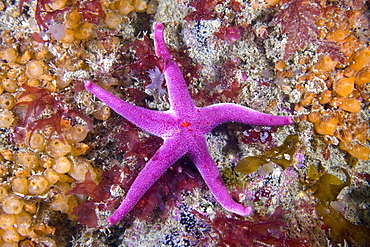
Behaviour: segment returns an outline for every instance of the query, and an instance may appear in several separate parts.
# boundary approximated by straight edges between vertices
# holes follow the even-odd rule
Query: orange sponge
[[[338,123],[339,123],[338,119],[334,117],[329,115],[325,115],[319,121],[314,124],[315,131],[320,134],[325,135],[333,135],[337,128]]]
[[[363,85],[370,82],[370,66],[367,66],[365,67],[359,71],[356,77],[356,79],[355,83],[358,85]]]
[[[344,77],[334,82],[333,87],[334,92],[341,96],[347,96],[353,92],[354,86],[355,77],[350,77],[348,78]]]
[[[356,71],[358,71],[365,67],[370,65],[370,47],[366,47],[358,51],[353,54],[350,60],[351,64],[350,63],[349,67]]]
[[[334,60],[333,61],[329,55],[325,55],[325,56],[320,57],[319,61],[315,64],[313,68],[314,68],[314,72],[319,75],[320,74],[331,71],[331,70],[335,68],[335,67],[338,63],[338,61]]]
[[[340,42],[342,41],[349,35],[350,31],[349,29],[342,29],[338,28],[333,31],[329,32],[326,37],[326,39],[332,41],[336,42]]]
[[[361,108],[361,102],[358,100],[354,98],[349,97],[345,97],[342,101],[342,105],[341,106],[343,110],[350,112],[359,112]]]
[[[365,160],[369,160],[370,148],[368,147],[367,147],[361,143],[351,144],[353,143],[347,143],[341,142],[339,146],[342,149],[346,151],[353,156],[360,159]]]

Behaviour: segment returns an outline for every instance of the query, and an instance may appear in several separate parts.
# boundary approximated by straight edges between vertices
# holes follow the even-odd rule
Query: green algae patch
[[[294,159],[294,154],[298,151],[299,141],[298,135],[289,135],[285,140],[281,146],[273,148],[267,151],[261,155],[252,156],[243,158],[237,165],[235,168],[236,171],[241,173],[245,175],[250,174],[254,172],[262,165],[272,162],[280,166],[284,170],[291,165]]]
[[[317,165],[310,165],[307,170],[307,178],[312,181],[319,179],[321,174],[319,172],[316,166]]]
[[[325,203],[319,203],[316,208],[317,214],[321,217],[324,224],[330,229],[329,233],[331,238],[331,242],[332,246],[339,246],[339,244],[344,244],[345,240],[353,245],[349,246],[370,246],[370,228],[364,225],[357,225],[353,224],[345,218],[342,214],[338,212],[330,206]]]
[[[329,203],[336,200],[343,188],[351,184],[351,179],[349,173],[344,169],[340,169],[346,174],[346,181],[344,182],[337,177],[331,174],[326,174],[322,175],[313,188],[314,193],[312,194],[321,201],[316,207],[316,212],[321,218],[326,227],[330,229],[329,233],[333,247],[342,244],[346,241],[356,246],[370,246],[370,227],[363,225],[356,225],[347,220],[344,216],[329,205]]]
[[[335,176],[331,174],[325,174],[321,176],[318,182],[314,185],[313,190],[314,191],[313,195],[317,198],[323,203],[337,200],[337,198],[342,189],[351,184],[351,180],[350,176],[346,170],[342,169],[346,176],[346,182],[344,182]]]

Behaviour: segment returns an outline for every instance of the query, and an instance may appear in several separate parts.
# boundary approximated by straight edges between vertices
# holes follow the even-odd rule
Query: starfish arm
[[[227,210],[242,216],[249,216],[252,212],[252,206],[244,206],[234,201],[231,197],[223,181],[216,165],[209,153],[206,141],[204,138],[198,138],[197,145],[193,145],[189,152],[193,161],[206,183],[218,202]]]
[[[127,193],[125,198],[119,207],[107,220],[110,224],[114,224],[119,221],[125,216],[126,216],[129,212],[136,204],[145,193],[160,177],[167,169],[187,152],[186,146],[182,145],[180,147],[178,141],[174,138],[165,140],[163,144],[157,151],[151,159],[142,170],[137,177]]]
[[[167,85],[168,93],[171,107],[175,112],[179,112],[188,111],[195,108],[195,106],[188,90],[187,85],[180,69],[170,54],[166,46],[164,39],[164,35],[163,24],[157,21],[154,25],[154,40],[156,55],[164,60],[165,65],[164,69],[164,73]]]
[[[173,128],[174,122],[172,117],[169,112],[159,111],[155,111],[133,105],[117,97],[106,91],[90,81],[85,81],[85,88],[87,89],[116,112],[126,119],[147,132],[157,136],[161,136],[166,135],[167,130]]]
[[[227,122],[238,122],[246,124],[256,125],[260,125],[275,126],[292,124],[293,122],[291,116],[275,116],[263,113],[244,106],[228,103],[222,103],[205,107],[200,109],[202,115],[205,122],[209,122],[208,131],[212,129],[218,125]]]

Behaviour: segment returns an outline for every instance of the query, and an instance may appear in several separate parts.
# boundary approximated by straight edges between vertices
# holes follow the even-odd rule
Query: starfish
[[[194,104],[181,71],[167,49],[164,39],[163,23],[157,22],[154,25],[154,42],[156,55],[164,61],[164,74],[167,85],[170,109],[166,111],[156,111],[133,105],[111,94],[90,81],[85,81],[85,88],[126,119],[149,133],[161,137],[164,141],[162,145],[141,171],[128,191],[125,198],[119,207],[107,220],[110,224],[114,224],[126,216],[144,194],[160,177],[168,168],[184,155],[188,154],[216,199],[226,210],[245,217],[252,213],[252,207],[241,205],[232,199],[210,154],[206,142],[205,135],[217,126],[226,122],[237,122],[254,125],[267,125],[274,126],[292,124],[292,119],[288,116],[274,116],[256,111],[240,105],[229,103],[221,103],[199,108]]]

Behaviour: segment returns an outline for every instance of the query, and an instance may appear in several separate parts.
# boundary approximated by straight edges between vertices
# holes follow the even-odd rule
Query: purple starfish
[[[132,185],[121,205],[108,219],[109,224],[113,224],[124,218],[144,194],[168,168],[184,155],[188,153],[216,199],[224,208],[234,213],[244,216],[251,214],[252,206],[244,206],[234,201],[229,194],[216,165],[210,156],[205,137],[207,133],[220,124],[231,121],[255,125],[285,125],[293,123],[290,116],[274,116],[262,113],[243,106],[229,103],[217,104],[200,108],[195,106],[189,93],[186,83],[178,66],[169,53],[165,44],[162,23],[156,22],[154,26],[154,38],[156,55],[164,60],[164,72],[171,108],[166,111],[155,111],[133,105],[118,98],[89,81],[85,82],[85,87],[92,93],[119,114],[128,120],[149,133],[163,138],[164,142],[140,173]]]

